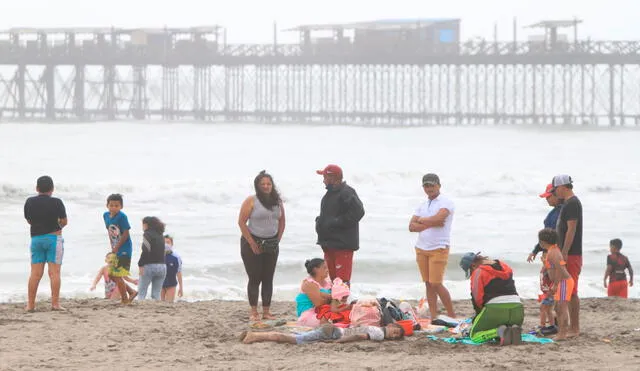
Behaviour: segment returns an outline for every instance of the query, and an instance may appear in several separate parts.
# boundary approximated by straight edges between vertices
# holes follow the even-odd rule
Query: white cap
[[[554,188],[560,186],[571,184],[572,184],[572,180],[570,176],[566,174],[562,174],[554,176],[551,183]]]

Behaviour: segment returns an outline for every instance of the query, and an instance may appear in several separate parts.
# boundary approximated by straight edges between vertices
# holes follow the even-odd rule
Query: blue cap
[[[469,278],[471,273],[471,266],[475,260],[480,254],[480,252],[476,253],[469,252],[469,253],[464,254],[461,259],[459,264],[465,273],[466,278]]]

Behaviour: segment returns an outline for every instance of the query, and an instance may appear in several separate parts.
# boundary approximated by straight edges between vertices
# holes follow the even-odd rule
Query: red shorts
[[[340,250],[327,248],[323,248],[324,254],[324,259],[329,271],[330,277],[333,281],[336,277],[340,277],[344,282],[350,282],[352,270],[353,255],[354,251],[350,250]]]
[[[609,282],[607,291],[609,297],[616,297],[627,298],[628,296],[628,282],[625,280],[621,280],[617,281]]]
[[[576,296],[578,292],[578,288],[579,276],[581,272],[582,264],[582,255],[569,255],[566,263],[566,267],[568,272],[573,279],[574,283],[572,294],[572,296]]]

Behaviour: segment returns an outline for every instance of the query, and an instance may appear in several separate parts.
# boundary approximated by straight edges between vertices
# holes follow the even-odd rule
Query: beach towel
[[[315,308],[316,318],[320,320],[324,318],[334,324],[339,323],[350,324],[350,313],[351,311],[347,309],[337,313],[331,312],[331,305],[325,304]]]
[[[472,341],[469,337],[459,338],[455,338],[451,337],[447,338],[440,338],[436,336],[432,335],[427,335],[427,338],[431,340],[441,340],[448,343],[455,344],[477,345],[481,345],[485,343],[477,343]],[[540,338],[530,334],[522,334],[521,338],[523,342],[534,343],[542,344],[553,343],[553,340],[548,338]],[[491,343],[496,343],[495,339],[493,342]]]
[[[254,330],[259,330],[272,329],[275,327],[282,326],[287,324],[287,321],[282,319],[278,319],[280,320],[264,320],[256,322],[250,324],[249,327]]]

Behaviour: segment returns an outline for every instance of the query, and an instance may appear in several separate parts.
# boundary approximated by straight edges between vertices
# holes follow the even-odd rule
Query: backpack
[[[378,299],[382,313],[382,325],[385,326],[390,323],[394,323],[397,321],[403,320],[403,316],[402,313],[396,304],[391,300],[383,298]]]

